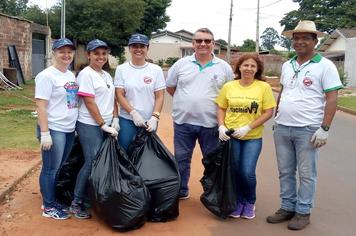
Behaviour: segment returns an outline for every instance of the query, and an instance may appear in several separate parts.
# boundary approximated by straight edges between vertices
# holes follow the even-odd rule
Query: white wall
[[[356,38],[348,38],[346,42],[345,58],[344,71],[345,72],[349,82],[348,81],[348,86],[355,87],[356,87],[356,55]]]
[[[326,51],[328,52],[335,51],[344,51],[345,49],[345,39],[343,37],[339,36]]]

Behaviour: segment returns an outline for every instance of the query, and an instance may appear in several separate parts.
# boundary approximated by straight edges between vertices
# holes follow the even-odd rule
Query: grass
[[[0,149],[38,149],[38,142],[35,137],[35,132],[36,118],[32,117],[31,112],[35,111],[34,88],[34,80],[26,81],[26,85],[23,86],[23,90],[0,91]]]
[[[356,96],[345,96],[343,97],[339,97],[338,100],[338,105],[352,110],[356,111]]]

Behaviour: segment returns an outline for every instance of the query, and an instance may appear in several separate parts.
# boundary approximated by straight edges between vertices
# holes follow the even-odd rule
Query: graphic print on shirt
[[[147,84],[151,84],[152,82],[152,78],[147,76],[145,76],[144,79],[144,83]]]
[[[304,76],[303,81],[304,86],[306,87],[310,87],[313,83],[313,82],[310,76],[307,75],[311,72],[307,71]]]
[[[64,86],[65,90],[66,90],[67,98],[67,105],[68,109],[78,108],[78,106],[79,100],[77,95],[79,88],[78,84],[76,82],[72,81],[71,82],[67,82]]]
[[[229,111],[231,112],[238,113],[246,113],[253,114],[251,113],[257,114],[258,109],[259,105],[255,100],[252,100],[249,105],[250,106],[242,105],[242,104],[239,106],[230,107]]]

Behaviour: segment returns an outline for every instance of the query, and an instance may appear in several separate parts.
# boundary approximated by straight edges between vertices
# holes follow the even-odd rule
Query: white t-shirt
[[[282,125],[295,127],[314,126],[320,126],[324,117],[325,97],[325,92],[336,90],[342,88],[342,84],[340,80],[336,66],[329,60],[323,57],[319,54],[317,54],[310,60],[301,65],[296,62],[296,58],[293,58],[283,64],[281,78],[281,83],[283,86],[283,90],[280,99],[277,116],[275,118],[275,122]]]
[[[162,69],[158,66],[151,63],[147,63],[142,66],[136,66],[130,62],[117,66],[115,74],[114,83],[116,88],[121,88],[125,90],[125,97],[129,104],[146,120],[150,119],[154,108],[155,100],[155,96],[154,92],[165,89],[165,81]],[[120,117],[132,120],[132,118],[128,112],[120,106]]]
[[[68,133],[73,132],[75,128],[75,124],[78,116],[78,98],[77,94],[78,90],[78,85],[76,82],[74,74],[68,70],[64,73],[52,66],[50,66],[38,74],[35,79],[36,86],[35,89],[35,99],[43,99],[48,101],[47,111],[48,119],[48,125],[49,129]]]
[[[217,125],[216,111],[217,107],[215,100],[224,84],[229,81],[234,79],[234,74],[230,65],[221,59],[214,56],[212,61],[203,67],[195,60],[195,54],[185,57],[179,60],[169,69],[166,83],[168,87],[175,87],[176,89],[173,98],[173,118],[175,123],[180,124],[184,123],[211,128]]]
[[[78,96],[83,97],[93,97],[101,115],[104,120],[106,124],[110,125],[112,121],[114,108],[115,90],[112,77],[106,71],[102,71],[102,73],[96,71],[89,66],[87,66],[78,74],[77,79],[79,85],[79,89]],[[98,126],[97,122],[93,119],[86,106],[82,98],[80,98],[79,118],[78,119],[81,123]]]

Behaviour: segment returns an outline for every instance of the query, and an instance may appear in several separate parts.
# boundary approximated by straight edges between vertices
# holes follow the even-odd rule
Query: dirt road
[[[140,229],[125,233],[125,235],[207,235],[223,236],[228,235],[298,235],[355,235],[356,230],[354,210],[347,208],[349,203],[355,209],[355,199],[351,199],[346,187],[336,186],[345,190],[343,196],[333,192],[325,181],[321,181],[316,200],[316,205],[311,218],[312,224],[301,232],[292,232],[287,229],[287,224],[270,225],[265,222],[265,217],[279,207],[279,186],[271,132],[270,121],[266,128],[264,144],[257,171],[258,185],[256,218],[252,220],[234,219],[220,220],[207,211],[199,201],[199,197],[202,191],[199,181],[202,174],[201,155],[199,150],[195,151],[192,165],[192,175],[190,183],[191,193],[191,198],[180,202],[180,215],[177,220],[166,223],[147,223]],[[38,183],[39,170],[36,170],[31,176],[23,181],[11,196],[10,200],[0,206],[0,235],[6,236],[21,235],[48,235],[52,236],[59,235],[63,236],[78,235],[113,235],[118,234],[108,227],[95,216],[89,220],[80,220],[73,218],[68,220],[58,221],[42,217],[40,208],[41,202]],[[164,111],[160,122],[159,135],[171,151],[173,149],[173,136],[172,121],[170,117],[170,109],[171,99],[167,97]],[[321,170],[321,177],[328,177],[328,170]],[[322,162],[321,168],[328,167],[328,163]],[[344,202],[345,196],[348,203]]]

